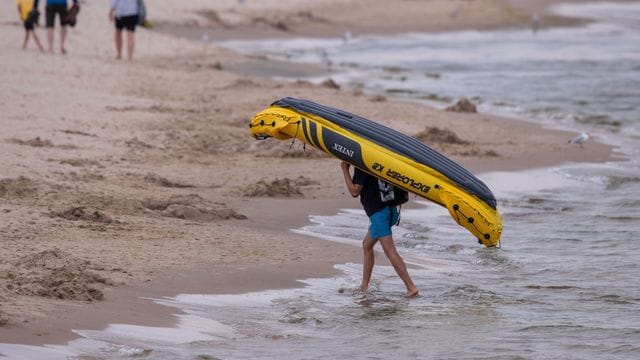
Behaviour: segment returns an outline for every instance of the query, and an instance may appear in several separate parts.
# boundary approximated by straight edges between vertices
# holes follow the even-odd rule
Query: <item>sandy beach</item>
[[[67,55],[39,53],[32,43],[27,51],[20,48],[23,32],[13,1],[0,3],[0,82],[0,126],[0,342],[28,344],[62,343],[75,337],[71,329],[99,329],[112,322],[171,325],[171,310],[146,299],[182,293],[236,293],[252,290],[297,286],[296,279],[332,275],[335,262],[361,262],[359,248],[299,236],[287,230],[306,224],[309,214],[334,214],[339,208],[359,206],[345,191],[338,161],[312,149],[272,140],[257,142],[249,136],[247,124],[253,115],[284,95],[304,98],[356,113],[417,137],[435,129],[452,131],[465,144],[425,137],[426,142],[474,172],[512,171],[571,162],[604,162],[615,156],[610,145],[590,141],[583,149],[566,143],[575,133],[545,129],[535,124],[487,115],[443,111],[416,104],[304,82],[288,83],[252,74],[251,69],[283,68],[256,57],[244,56],[191,38],[206,31],[212,39],[283,36],[334,36],[348,30],[357,33],[395,34],[400,32],[528,26],[533,13],[545,14],[545,6],[560,1],[488,0],[464,1],[396,1],[360,0],[284,1],[197,1],[181,2],[160,0],[149,2],[149,16],[157,27],[136,31],[137,51],[133,62],[114,60],[112,24],[107,21],[107,3],[89,2],[83,5],[77,26],[68,32]],[[579,20],[542,16],[542,25],[579,24]],[[311,67],[298,69],[302,73],[319,71]],[[44,42],[45,30],[41,27],[36,30]]]

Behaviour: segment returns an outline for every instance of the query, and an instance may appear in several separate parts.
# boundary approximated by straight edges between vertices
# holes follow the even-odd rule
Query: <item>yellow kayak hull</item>
[[[492,194],[484,184],[459,165],[414,139],[371,121],[343,111],[323,106],[309,101],[290,98],[283,98],[259,113],[251,120],[250,133],[254,138],[263,139],[271,137],[281,140],[296,139],[350,164],[387,182],[447,208],[452,218],[476,237],[478,241],[488,247],[493,247],[499,245],[502,228],[502,221]],[[425,156],[411,156],[414,151]]]

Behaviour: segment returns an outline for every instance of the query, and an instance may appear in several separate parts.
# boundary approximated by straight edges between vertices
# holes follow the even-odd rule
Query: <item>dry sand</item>
[[[296,278],[331,275],[334,262],[360,262],[360,249],[290,234],[287,229],[305,224],[308,214],[334,213],[339,207],[359,205],[345,193],[338,162],[312,149],[287,151],[289,143],[273,141],[256,142],[248,136],[249,118],[283,95],[306,98],[357,113],[421,138],[474,171],[509,170],[553,165],[567,161],[605,161],[612,155],[610,146],[592,142],[581,149],[565,143],[573,134],[543,129],[535,125],[482,114],[454,113],[304,82],[292,84],[234,73],[225,69],[269,68],[264,61],[170,35],[165,31],[205,28],[217,37],[234,36],[329,34],[346,29],[361,32],[390,32],[526,25],[536,7],[522,7],[523,1],[407,1],[359,0],[286,1],[248,1],[241,7],[237,1],[178,1],[158,0],[148,3],[150,15],[161,31],[138,30],[135,62],[113,61],[112,34],[105,2],[89,2],[83,6],[77,26],[69,32],[66,56],[19,49],[23,33],[12,1],[0,3],[0,242],[0,342],[49,343],[72,339],[71,328],[100,328],[111,322],[170,324],[169,310],[139,297],[166,296],[181,292],[235,292],[296,285]],[[378,21],[383,12],[387,21]],[[43,41],[45,32],[37,29]]]

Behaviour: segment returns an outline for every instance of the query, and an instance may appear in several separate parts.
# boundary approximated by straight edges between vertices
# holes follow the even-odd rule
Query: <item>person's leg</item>
[[[363,251],[363,276],[360,288],[363,291],[367,291],[371,277],[374,265],[375,260],[374,249],[375,241],[371,237],[368,231],[364,238],[362,243]]]
[[[116,54],[116,59],[121,59],[122,47],[122,30],[116,28],[115,33],[115,43],[117,55]]]
[[[409,274],[405,263],[402,258],[397,251],[394,241],[391,235],[379,238],[379,240],[387,257],[393,266],[396,272],[402,280],[407,288],[406,297],[413,297],[418,295],[419,291],[413,282]]]
[[[26,49],[29,37],[29,30],[25,30],[25,35],[23,43],[22,49]]]
[[[33,31],[31,31],[33,37],[35,42],[36,43],[38,47],[41,52],[44,52],[44,49],[34,29]]]
[[[59,21],[61,26],[60,33],[60,50],[62,54],[66,54],[65,44],[67,33],[66,19],[68,15],[68,9],[66,5],[61,5],[58,10]]]
[[[67,27],[66,25],[62,25],[60,29],[60,50],[62,54],[66,54],[65,43],[67,32]]]
[[[47,38],[48,48],[48,52],[52,53],[53,51],[54,33],[54,29],[52,28],[47,28]]]
[[[46,34],[48,46],[48,50],[50,53],[53,52],[54,31],[54,27],[55,13],[54,8],[48,5],[45,9],[46,21],[47,34]]]
[[[133,31],[128,30],[127,32],[126,30],[127,36],[127,56],[129,61],[132,60],[135,43],[135,32]]]

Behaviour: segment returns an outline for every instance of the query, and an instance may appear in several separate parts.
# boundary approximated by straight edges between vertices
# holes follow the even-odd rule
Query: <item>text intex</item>
[[[333,145],[333,149],[343,154],[348,156],[348,157],[352,158],[354,154],[354,150],[349,149],[339,144],[335,143]]]

